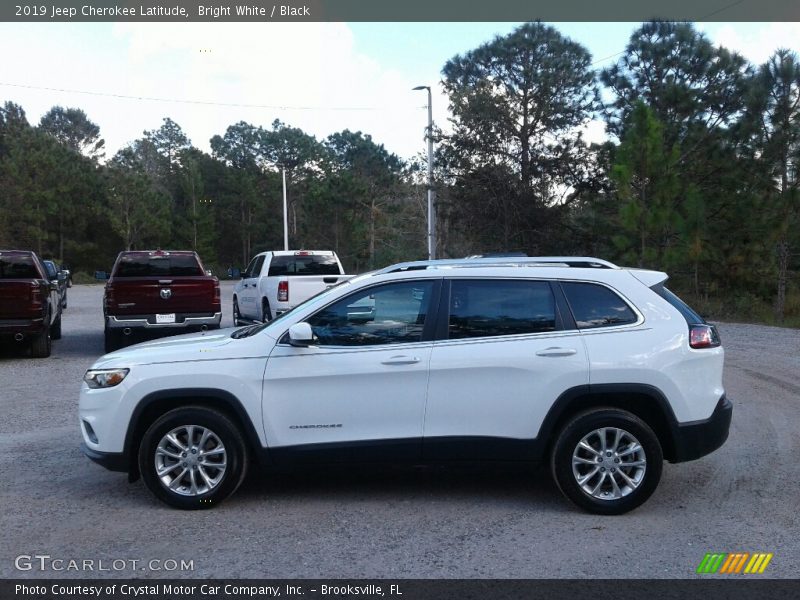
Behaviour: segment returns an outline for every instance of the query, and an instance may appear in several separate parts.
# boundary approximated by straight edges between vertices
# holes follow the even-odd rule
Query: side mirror
[[[213,276],[212,270],[210,269],[206,269],[205,272],[206,276]]]
[[[289,328],[289,344],[295,347],[307,347],[314,342],[314,335],[311,326],[305,322],[301,322],[293,325]]]

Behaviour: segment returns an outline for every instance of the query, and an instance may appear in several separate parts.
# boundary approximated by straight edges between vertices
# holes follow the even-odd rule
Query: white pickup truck
[[[233,296],[233,317],[235,326],[250,322],[267,322],[280,315],[322,291],[354,276],[345,274],[337,255],[331,251],[317,251],[299,250],[297,251],[275,251],[263,252],[255,256],[242,274],[242,278],[235,286]]]

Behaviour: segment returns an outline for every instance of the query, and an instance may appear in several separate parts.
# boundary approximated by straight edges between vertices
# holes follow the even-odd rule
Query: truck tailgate
[[[37,315],[41,318],[41,303],[36,303],[35,308],[32,302],[32,293],[34,289],[40,289],[40,287],[30,280],[14,280],[4,279],[0,281],[0,319],[30,318]]]
[[[168,313],[211,313],[220,311],[220,304],[215,292],[216,280],[208,277],[197,276],[168,279],[153,277],[115,279],[107,285],[107,308],[110,313],[117,315],[130,315]]]
[[[276,279],[280,282],[288,282],[288,303],[293,306],[325,290],[351,278],[353,275],[314,275],[300,276],[296,275],[294,276],[282,276]]]

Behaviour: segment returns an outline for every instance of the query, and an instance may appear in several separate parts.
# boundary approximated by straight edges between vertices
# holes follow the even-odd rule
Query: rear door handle
[[[536,352],[536,356],[551,357],[559,357],[575,355],[577,352],[577,350],[570,348],[551,347]]]
[[[403,365],[414,364],[420,362],[420,358],[413,356],[397,355],[399,356],[394,356],[382,362],[382,364],[387,365]]]

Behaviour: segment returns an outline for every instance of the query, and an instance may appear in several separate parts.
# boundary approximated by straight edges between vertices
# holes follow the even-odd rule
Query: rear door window
[[[602,285],[592,283],[576,282],[562,282],[561,286],[565,294],[576,323],[579,329],[584,329],[615,326],[635,323],[638,319],[637,315],[625,301],[614,291]]]
[[[448,330],[448,339],[458,339],[525,334],[556,331],[556,312],[553,294],[549,283],[541,281],[511,280],[452,280],[451,285]]]
[[[335,257],[330,255],[285,255],[281,256],[273,256],[272,260],[270,264],[268,276],[336,275],[341,275],[339,265]]]

